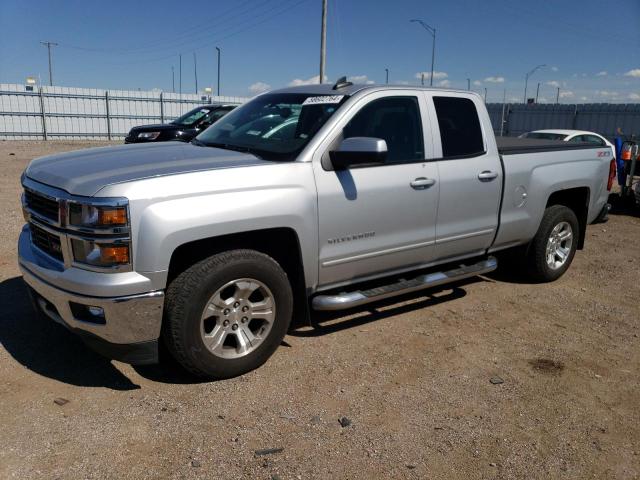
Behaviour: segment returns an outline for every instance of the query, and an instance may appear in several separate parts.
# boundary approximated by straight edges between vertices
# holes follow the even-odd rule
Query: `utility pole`
[[[219,47],[215,47],[217,51],[217,96],[220,96],[220,66],[221,50]]]
[[[58,46],[58,44],[53,42],[47,41],[42,41],[39,43],[46,46],[48,51],[48,58],[49,74],[49,78],[50,86],[52,86],[53,85],[52,80],[52,66],[51,47],[54,46]]]
[[[194,66],[195,86],[195,92],[197,95],[198,91],[198,86],[197,67],[197,63],[196,54],[194,50],[193,54],[194,62]]]
[[[432,50],[431,69],[430,82],[430,86],[433,86],[434,62],[435,55],[436,33],[436,29],[430,26],[423,21],[418,19],[413,19],[409,22],[415,22],[419,24],[432,35]]]
[[[487,102],[487,89],[485,86],[484,91],[484,99],[486,105]]]
[[[182,56],[183,55],[179,54],[179,94],[183,93],[182,92]]]
[[[538,82],[537,85],[536,95],[535,99],[535,103],[538,104],[538,98],[539,94],[540,82]]]
[[[557,87],[556,104],[560,103],[559,102],[560,88],[560,87]]]
[[[501,116],[500,137],[502,137],[504,132],[505,118],[506,97],[506,87],[503,92],[502,112]]]
[[[324,80],[325,75],[326,55],[326,42],[327,10],[327,0],[322,0],[321,40],[320,57],[320,62],[319,83],[322,84]]]
[[[546,67],[546,64],[542,64],[537,66],[530,71],[525,75],[525,81],[524,98],[524,102],[523,102],[526,106],[527,100],[527,92],[528,80],[531,75],[536,71],[541,68]]]
[[[388,84],[389,82],[389,69],[387,68],[385,68],[386,76],[386,82],[384,83]]]
[[[172,92],[175,93],[175,71],[174,66],[171,67],[172,75]]]

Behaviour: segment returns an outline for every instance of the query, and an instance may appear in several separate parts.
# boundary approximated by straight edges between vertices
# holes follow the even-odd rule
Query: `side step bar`
[[[437,272],[421,275],[412,279],[402,279],[390,284],[365,290],[361,290],[330,295],[319,295],[313,298],[312,305],[313,310],[332,311],[346,309],[387,298],[441,285],[490,272],[497,268],[497,259],[491,256],[479,262],[471,265],[463,265],[454,269],[442,272]]]

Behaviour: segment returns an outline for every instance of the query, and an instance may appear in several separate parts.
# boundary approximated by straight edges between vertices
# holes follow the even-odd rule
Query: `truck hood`
[[[53,155],[32,160],[25,172],[26,176],[34,180],[66,191],[71,194],[85,196],[95,195],[101,188],[108,185],[153,177],[171,175],[196,171],[257,165],[266,162],[251,154],[208,147],[203,147],[181,142],[161,142],[159,143],[139,144],[94,148]]]

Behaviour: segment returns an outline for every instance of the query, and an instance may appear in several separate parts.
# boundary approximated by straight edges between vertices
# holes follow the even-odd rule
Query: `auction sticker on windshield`
[[[333,95],[329,96],[319,96],[309,97],[301,104],[303,105],[330,104],[335,104],[340,103],[344,96],[345,95]]]

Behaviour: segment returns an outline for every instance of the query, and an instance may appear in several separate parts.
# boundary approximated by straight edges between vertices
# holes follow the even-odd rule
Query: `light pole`
[[[417,19],[413,19],[409,22],[415,22],[419,24],[432,35],[433,40],[432,45],[431,73],[430,78],[430,86],[433,86],[434,63],[435,53],[436,33],[436,29],[428,25],[424,21]]]
[[[389,72],[388,68],[385,68],[386,76],[386,82],[384,83],[388,84],[389,82]]]
[[[468,84],[467,90],[470,90],[470,78],[467,78],[467,86]]]
[[[527,102],[527,91],[528,81],[529,77],[539,69],[547,66],[546,64],[542,64],[537,66],[530,71],[525,75],[525,81],[524,98],[524,102],[522,103],[526,104]]]
[[[540,87],[540,82],[538,82],[537,85],[535,101],[536,104],[538,104],[539,91]]]
[[[215,47],[217,51],[217,96],[220,96],[220,64],[221,50],[219,47]]]

